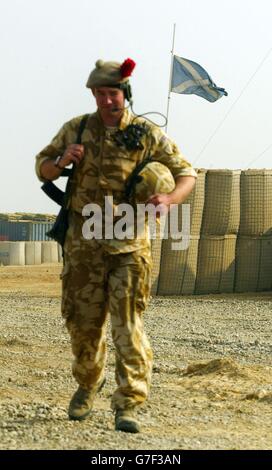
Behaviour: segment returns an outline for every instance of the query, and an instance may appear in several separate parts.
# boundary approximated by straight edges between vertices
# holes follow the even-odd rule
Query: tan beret
[[[121,63],[115,62],[105,62],[101,60],[98,60],[95,65],[96,65],[95,69],[91,73],[88,79],[86,86],[88,88],[92,88],[102,86],[109,86],[124,82],[128,80],[128,78],[122,79],[120,71]]]
[[[102,60],[98,60],[95,65],[96,65],[95,69],[91,72],[86,85],[87,88],[92,88],[102,86],[111,86],[127,82],[136,64],[132,59],[127,59],[122,63],[112,61],[106,62]]]

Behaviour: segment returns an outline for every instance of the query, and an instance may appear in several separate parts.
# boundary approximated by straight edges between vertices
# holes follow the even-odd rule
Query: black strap
[[[125,185],[125,195],[128,200],[131,198],[135,189],[135,185],[140,181],[142,177],[140,176],[139,175],[140,171],[149,163],[153,160],[152,159],[151,155],[149,155],[141,161],[134,169],[128,178]]]
[[[64,191],[63,191],[56,186],[52,181],[46,181],[41,187],[41,188],[48,197],[49,197],[55,202],[59,205],[61,206],[63,205]]]
[[[69,177],[71,175],[72,171],[71,169],[65,168],[64,169],[61,174],[60,176],[64,177],[63,176]]]
[[[67,207],[70,195],[72,179],[76,165],[74,163],[71,169],[65,168],[60,176],[64,176],[68,177],[66,185],[65,191],[60,190],[52,181],[47,181],[43,184],[41,188],[45,193],[48,196],[55,202],[59,205],[63,207]],[[76,144],[81,144],[81,138],[88,119],[90,114],[85,114],[80,123],[77,135]]]

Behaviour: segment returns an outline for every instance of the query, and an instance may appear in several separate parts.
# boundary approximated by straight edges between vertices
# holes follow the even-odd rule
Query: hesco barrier
[[[9,246],[9,242],[5,241],[0,241],[0,264],[3,265],[9,265],[10,263]]]
[[[206,175],[205,200],[201,232],[202,235],[224,235],[237,234],[239,229],[240,217],[240,171],[224,170],[209,170]]]
[[[42,242],[41,262],[44,263],[58,263],[59,261],[58,245],[57,243],[53,241],[48,241],[50,242]]]
[[[25,242],[25,264],[28,265],[37,265],[41,264],[42,260],[42,242]]]
[[[184,250],[173,250],[172,245],[175,241],[171,239],[163,240],[162,245],[159,279],[157,293],[159,295],[170,295],[193,294],[195,290],[195,285],[197,269],[197,262],[199,238],[198,236],[191,236],[189,241],[190,243],[188,249]]]
[[[248,237],[242,236],[237,239],[236,256],[236,271],[235,292],[254,291],[263,291],[271,289],[272,257],[272,236],[254,237]]]
[[[153,264],[152,270],[151,287],[151,293],[152,295],[156,295],[158,290],[158,286],[160,270],[161,256],[161,251],[162,241],[159,237],[160,224],[157,224],[156,231],[156,238],[151,240],[151,252]]]
[[[21,241],[15,242],[9,242],[5,241],[0,243],[0,265],[36,265],[44,263],[57,263],[61,261],[61,257],[59,251],[58,245],[55,241],[49,242],[25,242]]]
[[[254,237],[272,235],[272,170],[249,170],[241,172],[241,214],[239,235],[244,236],[252,236]]]
[[[5,242],[0,242],[0,264],[5,265],[25,265],[25,246],[24,242],[11,242],[3,241]]]
[[[162,295],[200,294],[259,291],[272,290],[272,170],[198,170],[198,178],[194,191],[185,203],[191,202],[191,234],[189,247],[185,250],[180,252],[171,250],[171,239],[165,240],[156,240],[152,242],[153,265],[152,293]],[[181,215],[181,209],[179,206],[179,230],[182,224]]]
[[[228,293],[233,292],[234,287],[235,269],[235,263],[236,235],[214,236],[202,236],[199,243],[198,260],[195,293],[198,294],[219,293],[223,292]]]
[[[190,244],[188,250],[172,250],[172,243],[176,241],[172,239],[169,233],[166,240],[159,239],[159,223],[157,227],[157,238],[151,242],[153,263],[152,278],[152,286],[151,293],[154,295],[170,295],[193,294],[194,290],[196,277],[197,255],[199,237],[202,223],[203,210],[205,197],[205,179],[207,170],[203,169],[197,169],[198,176],[197,183],[193,191],[184,203],[189,205],[190,209]],[[178,208],[178,213],[177,228],[181,233],[183,226],[183,213],[181,204]],[[168,229],[170,227],[168,222]]]
[[[200,234],[202,224],[204,204],[205,202],[205,182],[206,178],[207,170],[203,169],[199,169],[197,172],[198,176],[197,180],[197,184],[195,185],[194,189],[187,199],[184,202],[184,204],[190,204],[190,234],[194,236],[199,236]],[[182,225],[182,215],[181,206],[179,206],[179,228],[181,231]]]

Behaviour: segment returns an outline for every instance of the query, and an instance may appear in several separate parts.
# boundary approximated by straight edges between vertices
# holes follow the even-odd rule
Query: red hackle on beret
[[[136,65],[136,64],[132,59],[128,58],[122,63],[120,69],[121,77],[124,78],[131,76],[132,72],[134,69]]]

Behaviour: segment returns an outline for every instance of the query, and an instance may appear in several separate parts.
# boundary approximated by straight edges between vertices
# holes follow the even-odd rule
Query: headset
[[[160,116],[164,118],[165,122],[161,125],[157,123],[146,117],[144,118],[146,119],[152,123],[157,125],[157,126],[162,128],[163,127],[167,126],[168,119],[165,115],[159,112],[147,112],[142,114],[138,114],[134,112],[133,106],[132,93],[132,89],[130,84],[127,80],[127,82],[120,83],[114,86],[119,89],[123,91],[125,99],[129,102],[129,105],[126,107],[130,107],[135,116],[132,122],[132,124],[137,117],[143,117],[149,114],[155,114]]]
[[[123,90],[125,99],[129,102],[133,101],[132,100],[132,90],[131,86],[129,82],[119,83],[118,88],[121,90]]]

